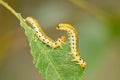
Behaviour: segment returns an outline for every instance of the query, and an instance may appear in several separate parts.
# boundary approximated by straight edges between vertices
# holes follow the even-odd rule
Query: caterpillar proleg
[[[41,41],[52,48],[53,49],[59,46],[61,48],[62,48],[62,44],[65,42],[66,38],[67,37],[63,36],[60,38],[59,38],[55,41],[46,35],[39,24],[37,20],[31,17],[27,17],[26,20],[32,27],[35,32],[36,35],[40,41]]]
[[[71,50],[70,55],[71,53],[74,58],[72,61],[76,61],[78,65],[79,64],[82,68],[85,68],[86,67],[86,63],[81,56],[78,50],[78,36],[77,32],[75,28],[69,24],[60,24],[55,28],[58,30],[63,30],[67,32],[70,42],[70,46]]]

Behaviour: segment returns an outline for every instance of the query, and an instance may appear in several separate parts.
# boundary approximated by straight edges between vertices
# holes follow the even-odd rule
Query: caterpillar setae
[[[67,32],[70,42],[70,46],[71,50],[70,55],[71,53],[74,58],[72,61],[76,61],[77,63],[75,64],[79,64],[82,68],[85,68],[86,67],[86,63],[81,56],[78,50],[78,34],[75,28],[69,24],[60,24],[55,28],[58,30],[63,30]]]
[[[65,36],[61,36],[61,38],[59,38],[55,41],[49,37],[44,33],[37,20],[31,17],[27,17],[26,19],[26,23],[27,22],[31,25],[32,25],[33,30],[34,30],[36,35],[40,41],[41,41],[47,45],[51,47],[53,48],[51,49],[53,49],[59,46],[61,48],[62,48],[62,44],[65,42],[66,38]]]

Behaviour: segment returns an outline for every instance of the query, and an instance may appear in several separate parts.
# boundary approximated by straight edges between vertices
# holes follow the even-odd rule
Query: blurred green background
[[[74,26],[77,30],[79,34],[79,49],[83,58],[87,61],[87,65],[83,78],[83,80],[120,80],[120,0],[87,0],[84,2],[85,0],[3,0],[5,1],[18,12],[22,14],[23,17],[31,16],[37,19],[40,23],[45,33],[54,39],[55,39],[66,33],[63,31],[58,31],[54,28],[60,23],[68,23],[74,25]],[[24,33],[24,30],[20,27],[19,22],[15,16],[8,11],[2,6],[0,4],[0,80],[43,80],[38,72],[38,70],[34,67],[33,63],[33,59],[30,53],[30,49],[28,41]]]

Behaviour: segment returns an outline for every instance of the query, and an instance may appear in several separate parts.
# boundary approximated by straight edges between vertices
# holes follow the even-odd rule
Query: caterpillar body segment
[[[71,53],[70,53],[73,57],[75,59],[71,60],[77,62],[77,64],[78,64],[83,68],[87,67],[86,66],[86,63],[82,58],[78,50],[78,34],[75,28],[69,24],[60,24],[55,28],[58,30],[63,30],[67,32],[69,39],[70,43]]]

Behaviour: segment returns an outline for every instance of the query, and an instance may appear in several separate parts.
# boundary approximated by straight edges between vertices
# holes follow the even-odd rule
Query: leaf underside
[[[73,59],[72,55],[68,54],[69,52],[70,54],[70,49],[68,41],[66,41],[63,45],[63,49],[59,48],[59,47],[55,49],[52,51],[51,47],[50,47],[46,45],[40,41],[39,40],[35,35],[33,30],[27,25],[24,19],[20,16],[20,18],[21,26],[25,29],[25,33],[29,41],[31,49],[31,53],[33,57],[33,62],[36,68],[38,69],[44,80],[82,80],[81,77],[84,71],[84,69],[82,69],[79,65],[74,62],[70,61]]]

